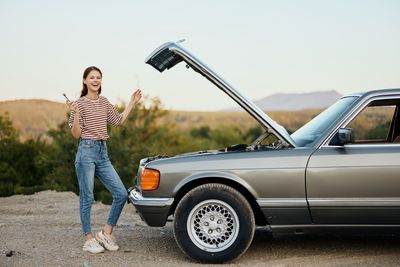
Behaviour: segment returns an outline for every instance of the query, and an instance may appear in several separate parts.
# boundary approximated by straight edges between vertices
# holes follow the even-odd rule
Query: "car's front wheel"
[[[174,232],[175,238],[180,248],[190,257],[201,262],[218,263],[229,261],[241,256],[247,249],[250,245],[254,235],[255,227],[255,220],[251,207],[248,202],[241,193],[231,187],[221,184],[206,184],[195,188],[188,192],[177,205],[174,218]]]

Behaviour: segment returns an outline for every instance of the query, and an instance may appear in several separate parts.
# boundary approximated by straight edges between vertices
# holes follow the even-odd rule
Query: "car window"
[[[300,147],[305,146],[310,146],[321,136],[328,131],[334,125],[336,121],[340,120],[342,116],[347,110],[351,108],[352,104],[356,101],[358,97],[351,96],[342,98],[334,104],[314,118],[306,124],[291,135],[291,136]]]
[[[392,142],[392,137],[390,133],[392,128],[392,121],[394,117],[396,110],[396,105],[391,103],[387,104],[383,101],[376,101],[373,102],[362,110],[346,127],[353,129],[355,140],[355,144],[378,143],[387,143]]]

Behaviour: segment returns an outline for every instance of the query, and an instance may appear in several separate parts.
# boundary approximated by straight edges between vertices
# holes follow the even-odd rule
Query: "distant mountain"
[[[342,95],[337,92],[333,90],[331,91],[322,91],[309,93],[291,94],[275,94],[266,97],[259,100],[253,102],[261,109],[265,111],[292,111],[308,109],[321,109],[325,108],[329,106],[338,100]],[[236,111],[240,110],[235,108],[234,110]]]

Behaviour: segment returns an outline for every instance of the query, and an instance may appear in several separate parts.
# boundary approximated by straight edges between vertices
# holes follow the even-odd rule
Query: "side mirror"
[[[338,131],[331,140],[329,144],[330,145],[339,146],[343,146],[346,144],[353,143],[355,142],[355,138],[353,129],[349,128],[340,128]]]

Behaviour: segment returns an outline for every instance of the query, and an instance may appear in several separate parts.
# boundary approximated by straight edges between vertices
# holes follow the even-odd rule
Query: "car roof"
[[[377,89],[369,90],[357,93],[350,94],[343,97],[355,96],[360,97],[368,97],[378,95],[389,95],[400,94],[400,88],[390,88],[386,89]]]

